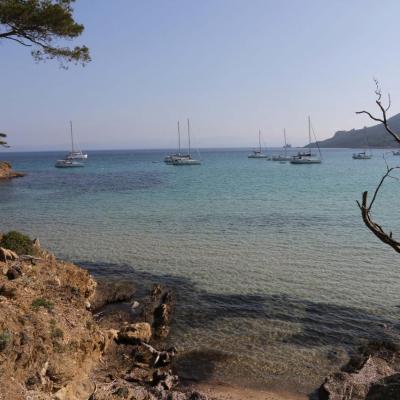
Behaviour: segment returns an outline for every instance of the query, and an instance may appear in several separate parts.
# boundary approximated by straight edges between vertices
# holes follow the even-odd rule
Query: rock
[[[59,390],[54,394],[54,400],[76,400],[89,399],[93,393],[94,389],[93,384],[90,379],[86,377],[82,377],[82,379],[76,382],[72,382],[68,384]]]
[[[190,394],[189,400],[206,400],[208,399],[207,396],[196,391],[195,391]]]
[[[141,341],[145,342],[149,342],[151,338],[152,334],[151,327],[149,323],[145,322],[140,322],[138,323],[130,324],[122,328],[118,335],[118,341],[134,344],[140,343]]]
[[[185,394],[181,392],[177,392],[173,391],[173,392],[168,393],[167,400],[187,400],[188,398]]]
[[[8,162],[4,161],[0,161],[0,179],[8,179],[13,178],[26,176],[25,175],[24,173],[17,172],[12,170],[12,165]]]
[[[0,261],[7,262],[5,261],[12,260],[17,260],[18,258],[18,256],[14,251],[0,247]]]
[[[393,388],[397,386],[388,378],[394,376],[400,364],[398,351],[395,345],[388,343],[372,343],[365,348],[361,349],[361,353],[351,359],[347,365],[342,368],[342,371],[329,375],[319,389],[319,400],[343,400],[386,399],[392,399],[392,397],[377,397],[374,393],[394,390]],[[389,379],[390,385],[385,383],[385,379]],[[369,392],[375,387],[371,394]]]
[[[177,384],[179,380],[177,375],[173,375],[171,371],[165,372],[158,370],[156,370],[153,374],[153,385],[157,387],[162,390],[171,390],[174,386],[178,385]]]
[[[149,370],[145,368],[138,367],[134,367],[129,373],[125,375],[124,379],[129,382],[133,382],[148,383],[150,380]]]
[[[95,290],[93,298],[91,300],[92,307],[95,311],[106,305],[114,303],[129,301],[131,300],[136,291],[135,285],[130,281],[110,281],[112,282],[99,281]]]
[[[12,280],[16,279],[22,275],[22,269],[20,265],[14,265],[10,267],[9,267],[6,273],[7,278],[10,280]]]
[[[114,341],[117,340],[119,331],[114,329],[109,329],[103,332],[103,339],[101,345],[100,343],[100,348],[103,353],[105,353],[109,348]]]
[[[400,374],[398,373],[383,379],[372,385],[367,395],[366,400],[380,400],[385,399],[396,400],[400,400]]]
[[[132,310],[133,310],[137,309],[140,305],[138,301],[134,301],[131,306]]]
[[[129,395],[129,389],[126,387],[119,387],[113,392],[113,396],[114,395],[121,398],[127,398]]]

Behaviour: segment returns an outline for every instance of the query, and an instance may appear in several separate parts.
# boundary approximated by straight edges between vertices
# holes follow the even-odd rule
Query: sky
[[[282,146],[284,127],[289,142],[296,147],[307,143],[307,115],[311,117],[318,139],[329,138],[336,131],[374,125],[367,117],[354,115],[360,109],[376,110],[373,77],[379,78],[383,91],[392,93],[392,114],[400,112],[400,23],[400,2],[396,0],[246,0],[77,0],[74,7],[76,20],[85,26],[85,33],[70,45],[85,44],[90,48],[93,61],[85,67],[71,65],[68,70],[61,69],[55,60],[36,64],[28,49],[8,40],[0,41],[1,96],[0,101],[0,132],[7,132],[13,151],[63,149],[69,146],[69,120],[73,121],[75,135],[83,149],[132,149],[175,148],[177,143],[176,128],[178,119],[183,126],[190,117],[193,147],[252,147],[257,145],[259,128],[266,146]],[[187,142],[182,136],[182,146]]]

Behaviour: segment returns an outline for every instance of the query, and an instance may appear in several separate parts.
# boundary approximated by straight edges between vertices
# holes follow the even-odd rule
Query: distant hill
[[[339,131],[335,133],[333,137],[322,141],[318,141],[319,147],[330,148],[365,148],[368,142],[370,147],[380,148],[385,147],[398,147],[398,145],[390,135],[385,130],[382,124],[377,125],[360,129],[353,129],[349,131]],[[400,113],[388,119],[388,125],[396,132],[400,132]],[[315,147],[315,143],[307,146],[304,147]]]

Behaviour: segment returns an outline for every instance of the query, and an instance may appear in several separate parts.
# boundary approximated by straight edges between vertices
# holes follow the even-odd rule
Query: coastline
[[[19,172],[13,170],[12,167],[11,163],[10,163],[6,161],[0,161],[0,180],[5,180],[14,178],[23,177],[27,174]]]
[[[203,393],[210,397],[219,400],[244,400],[242,399],[251,400],[305,400],[309,399],[309,396],[283,390],[260,390],[239,386],[228,385],[221,383],[199,383],[197,384],[191,385],[193,389]]]
[[[175,348],[165,348],[164,340],[169,335],[169,324],[174,308],[174,295],[161,285],[154,285],[150,293],[139,301],[136,292],[140,282],[98,282],[85,270],[73,264],[57,260],[53,254],[41,249],[39,241],[34,241],[34,256],[20,256],[11,250],[0,248],[0,355],[0,396],[17,400],[32,396],[38,396],[43,399],[72,400],[95,399],[132,398],[191,400],[203,400],[207,399],[226,400],[252,399],[257,400],[301,400],[307,397],[284,392],[257,390],[206,382],[187,384],[179,379],[174,370]]]

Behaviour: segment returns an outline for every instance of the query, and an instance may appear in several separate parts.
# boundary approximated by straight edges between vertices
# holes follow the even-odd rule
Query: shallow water
[[[399,297],[399,256],[372,236],[363,225],[355,202],[364,190],[373,190],[386,167],[380,150],[375,150],[373,160],[352,160],[350,150],[325,150],[323,165],[297,166],[247,158],[247,151],[211,150],[202,153],[203,165],[188,167],[167,166],[161,161],[166,152],[148,151],[116,151],[90,152],[87,166],[81,169],[61,170],[52,166],[61,153],[3,153],[0,158],[11,160],[16,169],[29,172],[25,178],[0,183],[0,230],[20,229],[35,237],[59,256],[82,264],[99,274],[126,275],[152,282],[161,280],[178,288],[179,301],[171,338],[184,350],[197,350],[182,357],[182,362],[191,365],[193,378],[214,379],[257,386],[273,385],[288,379],[304,392],[319,384],[324,375],[345,361],[347,352],[356,348],[364,339],[398,337]],[[390,179],[376,203],[376,218],[389,228],[400,234],[400,221],[396,206],[400,193],[399,182]],[[396,157],[387,155],[389,164],[396,164]],[[192,357],[202,360],[193,365]]]

